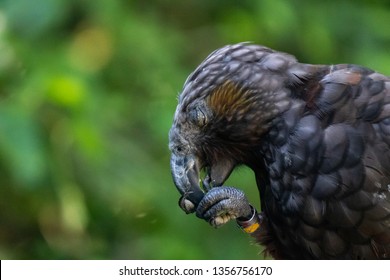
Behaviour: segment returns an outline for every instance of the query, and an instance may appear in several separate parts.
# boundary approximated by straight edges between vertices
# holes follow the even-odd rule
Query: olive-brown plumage
[[[171,166],[174,182],[182,196],[180,205],[188,213],[193,212],[217,227],[236,217],[240,221],[247,219],[252,215],[252,209],[241,189],[222,186],[237,165],[248,165],[255,173],[261,200],[261,227],[251,234],[266,247],[266,251],[276,258],[293,259],[378,259],[390,258],[390,78],[366,68],[354,65],[312,65],[298,63],[293,56],[260,46],[248,44],[237,44],[224,47],[210,54],[188,78],[180,95],[170,134]],[[200,187],[199,175],[203,168],[207,174]]]

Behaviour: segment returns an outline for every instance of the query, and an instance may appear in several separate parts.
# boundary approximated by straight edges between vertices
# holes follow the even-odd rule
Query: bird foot
[[[196,215],[200,218],[205,220],[215,227],[219,227],[232,219],[240,218],[245,219],[249,219],[252,215],[252,208],[249,203],[243,191],[232,187],[223,186],[219,187],[216,187],[207,192],[203,198],[200,202],[196,210]]]

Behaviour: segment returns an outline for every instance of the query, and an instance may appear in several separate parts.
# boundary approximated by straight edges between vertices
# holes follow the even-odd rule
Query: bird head
[[[202,168],[207,173],[203,182],[207,182],[207,187],[217,187],[223,184],[237,165],[248,163],[261,143],[261,139],[270,127],[275,117],[289,107],[289,101],[286,97],[289,93],[288,84],[298,80],[298,73],[293,69],[296,62],[295,58],[287,54],[276,52],[265,47],[243,43],[239,44],[226,46],[211,53],[195,70],[187,79],[179,98],[172,126],[169,133],[169,145],[171,152],[171,170],[174,182],[178,190],[190,205],[180,206],[187,212],[192,212],[203,196],[200,175]]]

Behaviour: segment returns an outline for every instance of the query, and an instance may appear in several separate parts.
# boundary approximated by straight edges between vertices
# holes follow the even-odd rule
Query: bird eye
[[[195,108],[195,109],[191,111],[190,116],[191,120],[197,125],[200,127],[203,127],[207,122],[207,118],[205,113],[199,108]]]

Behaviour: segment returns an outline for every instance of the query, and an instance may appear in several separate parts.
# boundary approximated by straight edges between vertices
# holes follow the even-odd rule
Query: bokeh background
[[[347,63],[361,64],[390,75],[390,2],[385,0],[318,1],[306,0],[285,1],[275,0],[171,0],[139,1],[133,0],[0,0],[0,259],[258,259],[260,248],[232,222],[217,230],[192,215],[185,215],[177,205],[179,196],[171,180],[169,166],[168,134],[176,104],[176,98],[188,74],[213,50],[226,44],[249,41],[294,54],[301,62],[326,64]],[[227,183],[245,190],[253,204],[258,205],[259,200],[252,172],[241,167]]]

